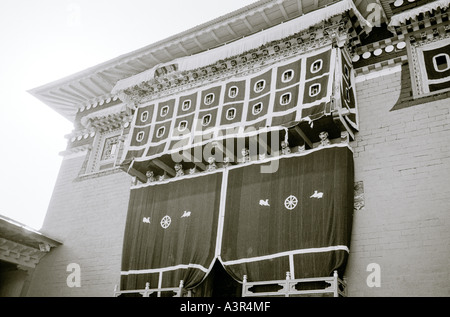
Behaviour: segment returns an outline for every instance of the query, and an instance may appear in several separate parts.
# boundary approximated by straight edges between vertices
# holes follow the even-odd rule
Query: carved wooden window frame
[[[211,93],[207,94],[204,98],[204,104],[206,105],[210,105],[214,102],[215,98],[215,97],[214,93]]]
[[[427,78],[425,67],[423,65],[423,58],[424,60],[423,52],[424,48],[436,46],[439,46],[439,42],[443,41],[447,46],[450,42],[450,34],[448,34],[444,37],[441,37],[419,41],[413,43],[407,40],[407,46],[408,60],[410,61],[409,66],[411,77],[411,83],[413,95],[414,99],[430,96],[447,92],[450,92],[450,88],[434,91],[429,91]]]
[[[263,108],[263,103],[261,102],[259,102],[255,104],[252,107],[252,114],[254,115],[258,115],[262,112]]]
[[[282,73],[281,80],[283,83],[287,83],[291,81],[294,77],[295,72],[294,71],[293,69],[288,69]],[[288,77],[289,72],[290,74]]]
[[[201,123],[203,127],[204,127],[208,126],[211,122],[212,118],[212,115],[211,114],[207,114],[202,117],[202,121]],[[210,118],[207,120],[205,119]]]
[[[226,119],[230,121],[234,119],[235,119],[237,110],[235,109],[237,108],[232,107],[230,108],[226,111]],[[229,114],[233,113],[232,114],[232,115]]]
[[[86,169],[85,168],[84,174],[89,174],[96,173],[117,168],[117,163],[119,159],[120,154],[123,149],[123,142],[120,141],[121,129],[117,129],[100,133],[96,133],[96,135],[93,143],[93,147],[91,151]],[[103,155],[107,145],[107,141],[112,138],[116,138],[117,142],[114,148],[114,154],[110,158],[105,159]]]
[[[182,104],[182,111],[188,111],[191,107],[192,103],[190,99],[186,99],[188,100],[184,100]],[[189,106],[184,106],[187,105]]]
[[[309,95],[310,97],[314,97],[320,94],[321,90],[321,84],[319,83],[314,83],[316,84],[312,84],[309,88]],[[314,87],[319,87],[316,89],[318,90],[314,92]]]
[[[292,93],[288,92],[289,93],[285,93],[280,96],[280,100],[279,101],[281,106],[285,106],[289,104],[292,100]],[[288,100],[286,103],[284,100],[287,96]]]
[[[324,63],[322,59],[318,59],[311,63],[310,70],[310,72],[313,74],[317,73],[321,71],[323,67],[323,63]],[[316,68],[317,63],[319,66]]]
[[[228,97],[231,98],[235,98],[238,96],[239,88],[237,86],[233,86],[229,88],[228,93]],[[233,92],[235,93],[232,93]]]

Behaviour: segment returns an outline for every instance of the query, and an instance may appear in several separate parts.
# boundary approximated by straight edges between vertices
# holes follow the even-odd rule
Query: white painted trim
[[[213,93],[208,93],[208,94],[204,96],[204,98],[203,103],[208,106],[212,104],[214,102],[215,98],[215,94]],[[209,96],[213,96],[212,97],[209,102],[205,102],[207,101],[207,97]]]
[[[445,72],[449,70],[450,68],[450,56],[448,54],[444,53],[441,53],[434,56],[433,57],[433,65],[436,72]],[[439,70],[437,65],[436,58],[440,56],[444,56],[446,60],[447,66],[447,68],[442,70]]]
[[[373,71],[368,74],[361,75],[357,75],[355,78],[355,83],[358,83],[377,78],[385,76],[399,72],[401,72],[401,65],[397,65],[392,67],[382,69],[378,71]]]
[[[159,127],[156,134],[156,138],[158,138],[158,139],[163,137],[165,133],[165,126],[160,126],[162,127]],[[160,134],[159,132],[162,128],[162,132],[163,131],[161,135]]]
[[[310,97],[314,97],[320,94],[321,90],[321,84],[319,83],[316,83],[312,84],[309,88],[309,95]],[[317,92],[313,93],[312,92],[312,88],[314,87],[318,87],[318,88]]]
[[[221,190],[219,210],[219,215],[217,231],[216,243],[215,258],[221,257],[220,256],[222,243],[224,223],[226,200],[228,180],[228,170],[224,169],[223,171],[222,178]]]
[[[263,256],[248,258],[244,258],[236,260],[226,261],[221,262],[224,265],[234,265],[238,264],[255,262],[259,261],[268,260],[280,257],[302,254],[306,254],[326,252],[337,251],[345,251],[348,253],[350,252],[348,247],[343,245],[339,245],[335,246],[331,246],[319,248],[315,248],[301,249],[277,253]]]
[[[436,1],[422,5],[422,6],[415,7],[406,11],[404,11],[391,17],[388,27],[388,29],[394,30],[394,27],[403,25],[408,19],[416,19],[416,17],[422,13],[429,12],[438,8],[448,8],[450,4],[450,0],[436,0]]]
[[[279,102],[281,106],[285,106],[291,103],[292,99],[292,93],[290,92],[286,92],[288,93],[283,93],[280,97],[280,98]],[[286,103],[281,102],[283,101],[283,97],[285,96],[288,95],[289,97],[289,101]]]
[[[220,60],[241,54],[248,51],[275,40],[278,40],[305,30],[330,18],[350,10],[357,16],[360,23],[363,28],[372,28],[371,23],[364,18],[357,8],[352,0],[342,0],[280,24],[274,26],[262,31],[242,38],[222,46],[195,54],[170,61],[168,64],[178,64],[178,70],[180,72],[206,66]],[[127,88],[146,81],[153,79],[155,70],[162,65],[158,65],[150,69],[138,74],[118,81],[110,93],[115,94]],[[230,22],[225,23],[218,23],[211,27],[203,30],[199,33],[206,33],[213,29],[217,29],[226,25]],[[184,36],[185,40],[192,36]],[[168,43],[166,48],[173,44]]]
[[[206,273],[208,273],[208,269],[198,264],[188,263],[190,264],[181,264],[179,265],[162,268],[154,269],[131,270],[127,271],[121,271],[121,275],[128,275],[145,274],[158,273],[171,271],[180,269],[184,269],[193,268],[198,269]]]
[[[231,165],[225,168],[219,168],[213,171],[209,172],[206,171],[193,174],[185,174],[184,176],[166,179],[162,181],[157,181],[149,183],[144,183],[136,185],[131,186],[131,190],[151,186],[157,186],[161,184],[164,184],[190,178],[201,177],[212,174],[216,173],[220,173],[226,170],[230,170],[247,166],[252,165],[261,165],[266,164],[272,161],[308,155],[314,152],[322,150],[329,148],[338,147],[344,147],[348,149],[353,152],[353,150],[349,144],[343,143],[337,143],[321,147],[317,147],[313,149],[307,150],[303,152],[293,152],[289,154],[281,156],[268,157],[265,159],[256,161],[252,161],[248,163],[240,163],[235,165]],[[141,162],[137,159],[132,162]],[[256,136],[259,133],[255,133]],[[269,130],[265,131],[268,132]],[[176,150],[179,151],[179,149]]]
[[[238,88],[235,84],[234,86],[231,86],[228,90],[228,98],[229,98],[233,99],[237,97],[239,93],[239,86]],[[230,95],[231,91],[234,87],[236,91],[236,94],[233,96]]]
[[[318,59],[311,63],[310,69],[310,73],[314,74],[317,73],[322,70],[323,66],[323,60],[319,58],[320,59]],[[313,66],[318,62],[320,63],[320,67],[318,69],[314,70],[313,71]]]
[[[190,99],[185,99],[182,104],[181,106],[181,110],[184,111],[188,111],[192,106],[192,100]],[[185,108],[184,106],[186,102],[187,104],[188,102],[189,106]]]
[[[77,158],[83,156],[85,156],[89,151],[89,149],[85,147],[86,148],[84,148],[80,150],[76,149],[72,149],[58,153],[62,156],[63,156],[63,160],[67,160]]]
[[[255,82],[253,89],[253,90],[255,93],[259,93],[263,91],[265,89],[266,85],[266,80],[264,79],[262,79]],[[261,89],[257,89],[257,86],[261,81],[263,84]]]
[[[289,261],[290,277],[291,279],[295,279],[295,272],[294,261],[293,254],[289,254]]]
[[[140,117],[140,121],[143,122],[144,122],[148,121],[149,117],[149,111],[147,110],[143,112],[142,112]],[[144,114],[146,118],[145,119],[144,121]]]
[[[262,112],[264,107],[263,102],[259,102],[257,103],[252,105],[252,114],[255,116]],[[261,105],[260,108],[260,109],[257,113],[256,110],[256,106],[259,106],[257,105]]]
[[[164,105],[164,106],[160,108],[160,117],[163,118],[167,116],[169,112],[170,109],[168,105]],[[166,109],[167,109],[167,113],[166,111],[163,115],[163,110]]]
[[[226,114],[226,120],[230,121],[235,119],[237,111],[238,110],[234,107],[229,107],[231,108],[227,109]],[[232,111],[230,110],[234,110],[234,113],[232,117],[229,117],[229,111]]]
[[[291,81],[292,81],[295,76],[295,71],[293,69],[289,69],[285,71],[284,71],[281,76],[281,79],[282,83],[287,83]],[[285,79],[285,74],[289,72],[292,72],[292,74],[290,78],[289,79]]]

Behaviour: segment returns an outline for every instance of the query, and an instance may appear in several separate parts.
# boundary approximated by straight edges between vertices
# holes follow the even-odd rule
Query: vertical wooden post
[[[247,275],[244,275],[243,277],[242,292],[242,296],[245,296],[246,287],[247,279]]]
[[[143,297],[149,297],[150,293],[149,294],[150,283],[148,282],[146,282],[145,286],[145,290],[143,294]]]
[[[338,291],[339,287],[338,282],[338,274],[336,270],[335,270],[333,275],[334,281],[334,297],[338,297],[339,296]]]

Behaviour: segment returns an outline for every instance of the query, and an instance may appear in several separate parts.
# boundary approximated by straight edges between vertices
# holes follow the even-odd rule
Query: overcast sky
[[[17,0],[0,2],[0,141],[0,214],[36,229],[41,229],[62,160],[59,153],[65,149],[67,141],[64,136],[72,131],[73,127],[69,121],[29,94],[28,90],[59,79],[147,45],[255,2],[254,0],[157,0],[78,0]]]

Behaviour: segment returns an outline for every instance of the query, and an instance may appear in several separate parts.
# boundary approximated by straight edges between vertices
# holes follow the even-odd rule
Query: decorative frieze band
[[[266,67],[271,64],[275,63],[293,56],[302,54],[333,43],[334,45],[343,46],[348,35],[345,26],[349,19],[345,16],[338,16],[326,21],[325,21],[307,30],[279,40],[271,42],[258,48],[250,50],[242,54],[218,61],[211,65],[187,71],[178,71],[175,65],[167,65],[164,70],[159,72],[155,71],[156,76],[152,79],[138,83],[134,86],[126,89],[119,93],[120,99],[127,103],[134,104],[142,103],[148,101],[185,90],[195,88],[204,84],[225,79],[231,76],[235,76],[239,74],[245,75],[250,73],[259,71],[261,67]]]

